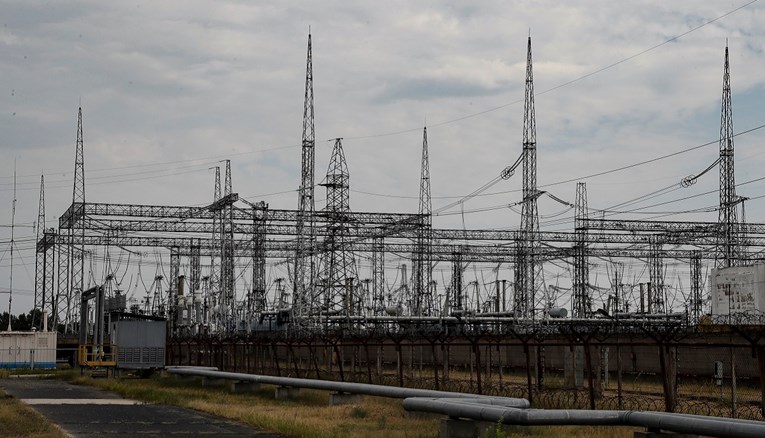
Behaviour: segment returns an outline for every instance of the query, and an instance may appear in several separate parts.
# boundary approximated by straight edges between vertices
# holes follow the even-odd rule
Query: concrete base
[[[236,381],[231,383],[229,388],[231,392],[236,393],[256,392],[260,390],[261,386],[259,383],[249,382]]]
[[[339,393],[334,393],[330,395],[329,406],[345,405],[354,404],[359,404],[362,400],[362,395],[357,394]]]
[[[225,384],[225,379],[213,378],[206,377],[203,380],[202,385],[207,387],[224,386]]]
[[[692,434],[684,434],[668,432],[656,431],[637,431],[633,433],[633,438],[698,438],[698,435]]]
[[[286,399],[298,397],[302,394],[303,390],[304,389],[300,388],[279,386],[275,388],[275,399]]]

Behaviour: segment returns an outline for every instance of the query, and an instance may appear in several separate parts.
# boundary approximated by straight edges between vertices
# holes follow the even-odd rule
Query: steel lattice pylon
[[[37,320],[38,314],[36,311],[41,311],[45,309],[47,294],[49,291],[46,287],[46,269],[48,265],[46,258],[49,254],[44,247],[36,250],[35,278],[34,301],[34,308],[35,312],[32,313],[32,326],[38,328],[42,326],[41,321]],[[44,176],[41,174],[37,222],[36,225],[36,237],[39,247],[39,242],[45,242],[45,211],[44,188]]]
[[[234,267],[235,263],[234,256],[233,204],[230,202],[226,202],[222,209],[221,232],[221,295],[222,301],[221,305],[228,324],[234,316],[236,309]],[[233,193],[232,188],[232,184],[231,165],[230,160],[225,160],[225,175],[224,198],[228,200]]]
[[[691,324],[697,324],[702,314],[703,308],[702,303],[703,305],[701,282],[701,251],[694,251],[690,261],[690,270],[691,292],[690,302],[688,308],[688,312]]]
[[[312,55],[311,36],[309,32],[308,40],[302,136],[301,183],[298,193],[297,242],[297,247],[295,255],[293,289],[293,312],[298,317],[304,316],[310,311],[307,297],[313,287],[315,272],[314,258],[309,253],[308,249],[314,243],[314,211],[315,207],[314,192],[315,144],[314,109]]]
[[[212,238],[214,247],[218,250],[212,253],[210,262],[211,266],[210,270],[209,293],[212,297],[211,303],[211,307],[216,308],[221,302],[221,294],[222,288],[220,272],[218,266],[222,266],[221,251],[220,253],[222,230],[222,210],[216,209],[212,212],[213,216],[212,220],[213,224]],[[214,167],[215,175],[213,204],[217,203],[222,197],[221,191],[220,170],[220,166]]]
[[[537,280],[539,275],[536,257],[539,247],[538,235],[539,231],[537,200],[539,194],[537,188],[537,165],[536,132],[531,37],[528,37],[525,88],[523,130],[523,199],[520,230],[523,234],[521,251],[518,255],[516,270],[516,313],[525,318],[534,318]]]
[[[266,259],[265,246],[266,236],[265,232],[268,208],[268,204],[262,201],[253,208],[253,223],[254,229],[253,238],[252,261],[252,296],[248,303],[248,309],[252,312],[261,312],[266,310],[266,294],[267,290],[266,279]]]
[[[576,241],[574,249],[574,279],[573,286],[574,290],[573,311],[573,317],[578,318],[585,318],[590,316],[591,312],[591,301],[589,285],[589,265],[587,251],[587,230],[584,224],[588,217],[588,212],[586,183],[580,181],[577,185],[575,204],[576,208],[575,225]]]
[[[432,314],[433,300],[430,288],[432,277],[432,258],[431,254],[432,238],[432,219],[431,192],[427,134],[427,128],[423,128],[423,135],[420,188],[418,213],[420,217],[420,225],[417,232],[416,245],[416,250],[413,256],[413,283],[414,305],[413,314],[420,316]]]
[[[373,299],[373,315],[382,315],[385,311],[385,274],[384,237],[376,237],[373,239],[372,252],[373,285],[372,289]]]
[[[655,236],[650,236],[650,246],[652,250],[649,259],[649,276],[650,280],[649,289],[649,297],[650,295],[649,305],[650,313],[660,314],[666,312],[665,287],[665,270],[663,260],[663,251],[661,241]]]
[[[60,320],[64,325],[64,331],[68,333],[74,332],[74,324],[78,319],[79,303],[84,283],[84,261],[85,253],[83,244],[71,244],[59,252],[59,277],[57,297],[57,302],[54,308],[54,327]],[[67,231],[70,241],[77,240],[74,238],[84,239],[85,228],[83,224],[85,217],[84,209],[85,197],[84,164],[84,152],[82,107],[78,111],[77,132],[72,203],[72,222],[74,226]]]
[[[327,226],[329,230],[329,234],[324,241],[318,280],[316,288],[318,292],[312,300],[311,310],[321,308],[323,312],[350,315],[358,314],[362,301],[355,293],[357,278],[356,264],[352,253],[349,249],[350,240],[348,230],[349,224],[346,217],[349,210],[349,174],[342,146],[342,138],[337,138],[335,142],[327,174],[325,180],[321,185],[326,187],[327,206],[325,210],[328,220]]]
[[[733,127],[733,121],[728,47],[726,45],[724,66],[719,149],[720,161],[719,215],[718,220],[720,228],[718,235],[718,243],[716,255],[716,268],[735,266],[739,263],[739,236],[737,212],[737,205],[740,200],[736,195],[735,182]]]

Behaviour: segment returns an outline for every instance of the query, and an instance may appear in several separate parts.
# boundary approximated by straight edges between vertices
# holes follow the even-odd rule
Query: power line
[[[646,160],[590,174],[545,184],[539,185],[539,188],[546,187],[550,187],[567,183],[585,180],[630,169],[680,155],[689,152],[720,143],[718,138],[708,142]],[[508,190],[470,195],[432,196],[432,199],[461,199],[469,196],[472,198],[493,196],[512,193],[518,193],[522,191],[521,189]],[[355,190],[350,190],[353,192],[374,196],[389,198],[404,199],[418,199],[414,196],[386,194]],[[765,128],[765,124],[760,125],[735,134],[731,137],[738,137]],[[674,184],[668,187],[676,186]]]
[[[558,85],[534,94],[537,96],[547,94],[572,84],[576,83],[610,69],[629,61],[688,35],[706,26],[722,19],[730,15],[755,3],[760,0],[753,0],[708,21],[707,21],[682,33],[632,55],[583,75]],[[523,102],[525,99],[519,99],[508,103],[467,115],[429,125],[429,127],[438,127],[462,121],[489,113]],[[384,133],[352,137],[346,137],[346,140],[352,140],[376,138],[392,136],[419,131],[421,127]]]

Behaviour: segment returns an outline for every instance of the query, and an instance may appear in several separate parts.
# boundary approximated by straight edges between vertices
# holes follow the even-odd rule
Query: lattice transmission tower
[[[308,40],[305,87],[302,139],[301,182],[298,192],[298,212],[296,224],[297,230],[297,244],[294,267],[293,292],[293,312],[298,317],[305,316],[309,306],[307,298],[308,294],[307,288],[313,288],[315,269],[314,259],[309,250],[314,240],[314,211],[315,207],[314,196],[315,140],[313,79],[312,58],[312,47],[311,36],[309,32]]]
[[[416,244],[416,250],[413,255],[414,295],[414,308],[412,313],[417,316],[430,315],[433,309],[433,299],[430,286],[432,279],[432,257],[431,253],[432,237],[432,216],[431,191],[428,149],[427,128],[424,128],[423,133],[419,203],[418,213],[420,217],[420,225],[417,231]]]
[[[587,230],[585,223],[588,218],[588,208],[586,183],[580,181],[577,185],[575,204],[576,208],[575,223],[575,227],[576,241],[574,249],[574,280],[573,287],[574,291],[573,312],[573,318],[588,318],[591,314],[591,299],[589,285],[589,267],[587,249]]]
[[[46,270],[47,266],[46,259],[48,252],[38,248],[36,252],[35,277],[34,302],[34,308],[32,326],[38,328],[42,326],[37,324],[41,321],[36,319],[38,315],[36,311],[44,311],[46,302],[46,282],[47,274]],[[36,240],[38,246],[44,241],[45,225],[45,210],[44,187],[44,175],[41,175],[37,222],[36,225]]]
[[[232,186],[231,164],[229,160],[225,160],[225,170],[224,197],[227,201],[222,208],[221,233],[220,239],[221,243],[221,285],[222,307],[224,307],[224,312],[228,319],[234,316],[236,309],[235,282],[234,267],[235,263],[234,252],[234,233],[233,202],[230,202],[230,198],[233,193]]]
[[[326,195],[327,203],[325,211],[328,233],[324,241],[317,287],[318,294],[312,300],[312,307],[315,311],[318,305],[323,313],[332,314],[352,315],[359,314],[361,299],[356,293],[357,271],[353,254],[350,250],[350,238],[348,218],[350,212],[349,201],[349,174],[342,146],[342,138],[336,138],[325,180],[321,185],[326,187]]]
[[[59,252],[59,278],[56,304],[54,308],[54,328],[59,321],[63,322],[65,332],[70,333],[74,331],[74,322],[79,319],[79,303],[84,283],[84,260],[85,254],[83,241],[85,234],[84,214],[85,192],[83,124],[82,110],[80,106],[78,114],[73,189],[72,203],[69,211],[71,224],[67,231],[67,238],[68,244],[62,247]],[[79,244],[72,243],[76,240],[80,242]]]
[[[536,132],[531,37],[528,37],[525,88],[523,128],[523,159],[522,163],[523,179],[523,198],[521,220],[521,248],[516,268],[516,313],[525,318],[534,318],[535,298],[539,266],[538,268],[536,258],[539,248],[539,230],[537,200],[539,193],[537,189],[537,165]]]
[[[721,112],[720,136],[719,147],[720,161],[719,168],[720,172],[719,191],[719,212],[718,221],[720,229],[718,236],[718,241],[716,255],[716,267],[721,268],[735,266],[739,263],[740,256],[737,208],[740,198],[736,195],[735,184],[733,122],[729,60],[729,52],[726,44],[725,52]]]

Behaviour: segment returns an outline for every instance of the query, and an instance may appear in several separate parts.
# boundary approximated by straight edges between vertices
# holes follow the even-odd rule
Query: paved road
[[[175,436],[184,438],[228,436],[270,438],[279,438],[279,435],[260,431],[244,425],[187,409],[162,405],[148,404],[122,398],[117,394],[95,388],[80,386],[54,380],[19,378],[0,379],[0,387],[9,394],[34,408],[65,431],[76,438],[129,437],[154,437]]]

